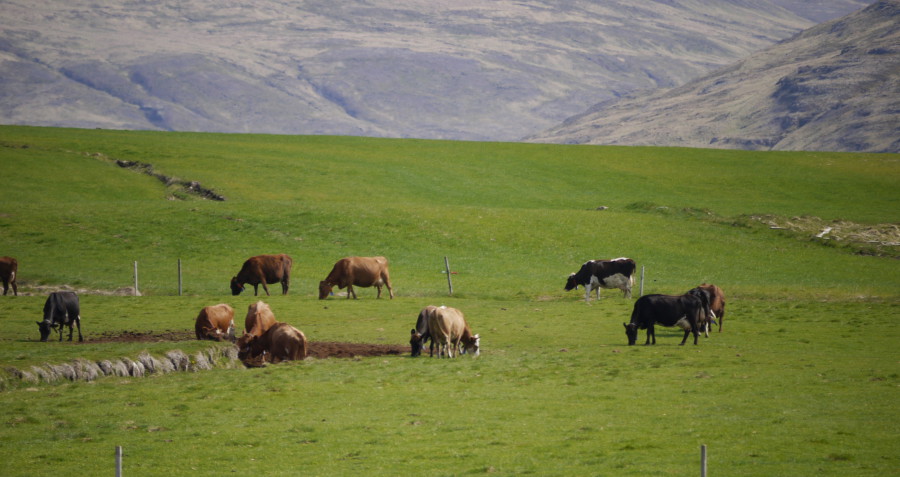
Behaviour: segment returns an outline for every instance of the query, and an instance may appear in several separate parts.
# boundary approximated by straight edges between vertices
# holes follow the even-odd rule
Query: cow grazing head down
[[[463,339],[461,342],[463,346],[462,354],[466,354],[471,353],[476,357],[480,355],[480,335],[476,334],[468,340]]]
[[[231,291],[233,296],[236,296],[240,294],[245,289],[244,285],[240,284],[236,276],[231,279],[230,285]]]
[[[51,323],[46,321],[38,321],[37,324],[39,328],[40,337],[40,341],[44,342],[48,341],[49,336],[51,332],[51,327],[55,329],[56,327],[55,325],[51,325]]]
[[[627,324],[623,323],[625,327],[628,344],[630,347],[636,344],[638,333],[638,325],[634,323]]]
[[[572,291],[570,290],[575,289],[579,286],[578,285],[576,278],[576,273],[571,273],[568,277],[566,282],[565,289],[567,291]]]
[[[321,300],[326,298],[332,293],[334,285],[330,284],[326,281],[321,281],[319,284],[319,294],[318,298]]]
[[[424,348],[426,339],[424,339],[422,334],[417,332],[416,329],[412,329],[411,332],[410,344],[411,346],[411,356],[414,357],[420,356]]]

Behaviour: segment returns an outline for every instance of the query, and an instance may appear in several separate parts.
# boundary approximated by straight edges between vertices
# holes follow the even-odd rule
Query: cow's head
[[[319,300],[324,299],[328,297],[332,292],[334,286],[326,281],[321,281],[319,284]]]
[[[628,345],[635,345],[637,339],[638,329],[638,325],[635,323],[628,323],[630,324],[622,323],[625,328],[628,341]]]
[[[39,321],[35,323],[37,323],[39,330],[41,336],[40,341],[45,342],[47,341],[49,336],[51,332],[51,322],[47,321]]]
[[[254,335],[248,333],[241,336],[235,343],[238,349],[238,360],[245,361],[251,357],[253,353],[253,346],[254,342],[257,337]]]
[[[230,286],[232,293],[233,297],[239,295],[244,289],[244,285],[238,282],[238,280],[236,276],[231,279]]]
[[[567,291],[577,288],[578,284],[576,280],[576,275],[575,273],[571,273],[568,277],[566,282],[565,289]]]
[[[414,357],[420,356],[424,349],[424,345],[425,339],[423,339],[423,335],[417,332],[416,329],[411,329],[411,337],[410,341],[411,349],[411,356]]]
[[[463,343],[463,347],[462,354],[467,354],[471,352],[476,357],[480,355],[480,336],[476,333],[471,339]]]

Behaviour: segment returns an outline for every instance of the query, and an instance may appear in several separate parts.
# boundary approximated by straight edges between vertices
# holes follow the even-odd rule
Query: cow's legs
[[[77,326],[79,338],[79,342],[83,342],[83,336],[80,327],[80,316],[79,314],[75,320],[76,327]],[[71,330],[71,326],[70,329],[70,342],[72,339]]]
[[[354,289],[352,284],[351,284],[349,285],[348,286],[347,299],[350,299],[352,294],[352,298],[356,300],[357,296]]]
[[[652,339],[652,344],[656,345],[655,335],[655,331],[654,326],[655,325],[651,324],[647,327],[647,339],[645,343],[645,345],[651,344],[651,337]]]
[[[375,285],[377,290],[377,294],[376,298],[379,299],[380,299],[382,290],[382,286],[380,285]]]
[[[584,286],[586,291],[585,294],[585,299],[586,303],[589,302],[590,298],[590,294],[592,289],[592,285],[590,282]]]
[[[264,279],[261,283],[267,296],[270,296],[269,289],[268,291],[267,285]]]

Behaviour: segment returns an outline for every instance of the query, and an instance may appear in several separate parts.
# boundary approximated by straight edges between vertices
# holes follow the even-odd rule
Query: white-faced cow
[[[9,287],[11,286],[15,296],[17,296],[17,290],[16,279],[18,264],[16,258],[5,256],[0,258],[0,280],[2,280],[3,286],[3,296],[7,295]]]
[[[292,261],[291,257],[285,254],[276,255],[261,255],[252,257],[246,260],[238,274],[231,279],[230,285],[233,295],[239,295],[244,289],[245,284],[254,285],[254,296],[258,295],[258,285],[262,285],[266,294],[269,295],[267,284],[281,283],[283,294],[288,293]]]
[[[712,320],[717,321],[719,332],[721,332],[725,313],[725,295],[721,288],[713,284],[704,283],[695,288],[704,291],[707,297]]]
[[[428,314],[438,307],[430,305],[421,310],[418,316],[415,328],[411,329],[411,336],[410,340],[411,350],[411,356],[414,357],[420,356],[424,348],[425,343],[430,341],[430,356],[433,356],[434,346],[434,342],[430,337],[428,330]]]
[[[427,316],[429,333],[434,343],[438,348],[438,357],[446,356],[452,359],[456,354],[460,345],[464,347],[464,352],[471,352],[477,357],[480,353],[480,338],[478,334],[473,334],[460,310],[451,307],[441,306],[423,310]]]
[[[80,327],[80,308],[78,296],[75,292],[65,292],[55,292],[51,293],[45,303],[43,313],[43,321],[37,322],[41,337],[42,342],[47,341],[52,329],[58,328],[59,334],[59,341],[62,341],[63,326],[69,326],[69,341],[73,340],[73,325],[77,325],[79,340],[81,343],[83,339]]]
[[[565,290],[569,291],[576,288],[580,285],[585,287],[585,301],[589,302],[592,289],[596,290],[597,301],[600,299],[600,288],[612,289],[616,288],[622,290],[625,298],[630,298],[634,281],[635,263],[631,258],[618,258],[611,260],[591,260],[584,263],[578,272],[570,274],[565,285]]]
[[[634,345],[637,339],[638,329],[647,329],[647,339],[645,344],[656,344],[654,324],[658,324],[669,327],[678,326],[684,330],[684,336],[681,345],[685,343],[689,334],[693,333],[695,346],[698,341],[701,316],[708,314],[709,307],[704,295],[687,294],[678,296],[662,295],[655,294],[642,296],[635,302],[630,323],[624,324],[629,345]]]
[[[232,307],[224,303],[216,305],[204,307],[197,316],[195,323],[195,332],[197,340],[203,340],[207,339],[211,340],[220,341],[227,340],[233,342],[235,341],[234,325],[234,311]]]
[[[347,297],[357,298],[353,286],[366,287],[376,286],[377,290],[377,298],[381,298],[382,286],[387,286],[391,300],[394,296],[390,280],[387,259],[381,256],[374,257],[349,257],[343,258],[336,262],[328,276],[319,284],[319,299],[325,299],[331,294],[334,286],[338,286],[339,289],[348,288]]]
[[[273,325],[260,336],[239,343],[238,358],[249,366],[258,366],[260,361],[275,363],[291,360],[304,360],[307,355],[307,339],[301,331],[286,323],[278,322]]]

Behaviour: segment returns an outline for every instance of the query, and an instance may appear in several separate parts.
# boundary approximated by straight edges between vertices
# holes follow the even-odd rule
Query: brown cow
[[[259,337],[255,337],[241,344],[239,348],[238,357],[249,366],[258,366],[260,361],[275,363],[283,361],[305,359],[307,352],[307,339],[301,331],[286,323],[276,323]]]
[[[245,319],[244,335],[252,335],[256,337],[260,336],[272,326],[277,323],[274,314],[268,304],[258,300],[258,302],[250,305]]]
[[[381,297],[382,286],[387,286],[391,300],[394,296],[388,272],[388,260],[384,257],[379,256],[375,257],[349,257],[343,258],[336,262],[330,273],[319,285],[319,299],[325,299],[332,291],[334,286],[338,285],[339,289],[348,288],[347,298],[358,298],[352,286],[366,287],[375,286],[377,290],[377,298]]]
[[[442,357],[446,354],[449,358],[453,358],[461,343],[464,348],[463,352],[473,352],[475,357],[480,354],[480,338],[478,334],[473,335],[461,311],[450,307],[442,306],[423,310],[428,318],[428,330],[433,342],[439,349],[438,356]]]
[[[702,283],[698,288],[706,291],[708,297],[710,310],[712,314],[712,318],[718,320],[718,331],[722,332],[722,324],[724,320],[725,310],[725,298],[724,293],[721,288],[713,284]]]
[[[224,303],[216,305],[204,307],[197,316],[195,324],[195,332],[197,340],[202,340],[206,339],[218,341],[228,340],[232,342],[235,342],[234,323],[234,311],[232,307]]]
[[[3,283],[3,296],[7,295],[10,284],[12,288],[15,296],[17,296],[17,290],[16,279],[18,264],[15,258],[5,256],[0,258],[0,279]]]
[[[239,295],[244,289],[244,284],[254,285],[254,296],[258,295],[258,285],[262,283],[265,293],[269,295],[267,284],[281,283],[283,295],[288,293],[290,275],[292,264],[292,258],[284,253],[277,255],[261,255],[252,257],[246,260],[238,274],[232,278],[230,285],[233,296]]]

